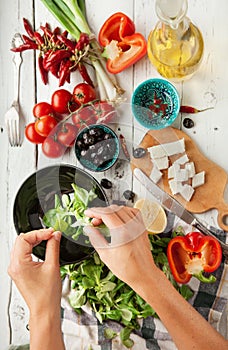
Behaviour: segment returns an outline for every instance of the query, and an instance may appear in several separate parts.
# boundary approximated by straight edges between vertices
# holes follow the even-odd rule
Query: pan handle
[[[216,208],[218,211],[218,219],[217,217],[218,225],[219,225],[221,229],[228,232],[228,224],[225,223],[225,219],[227,223],[228,221],[228,204],[223,201],[221,203],[220,201],[216,207]]]

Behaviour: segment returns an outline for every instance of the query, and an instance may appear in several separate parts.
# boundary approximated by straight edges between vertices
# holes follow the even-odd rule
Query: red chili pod
[[[21,45],[21,46],[13,48],[11,48],[11,51],[16,52],[22,52],[26,50],[35,49],[30,45],[32,44],[25,43]]]
[[[46,70],[45,69],[43,65],[43,57],[40,55],[38,58],[38,65],[41,76],[41,78],[44,84],[46,85],[48,82],[48,71]]]
[[[182,105],[181,107],[180,105],[180,111],[181,113],[194,114],[198,113],[211,109],[213,109],[213,107],[210,107],[203,109],[200,110],[194,107],[186,105]]]
[[[34,37],[37,43],[37,44],[42,46],[44,43],[44,39],[39,32],[34,32]]]
[[[63,86],[65,82],[66,82],[68,78],[70,73],[70,69],[72,62],[69,60],[64,60],[66,61],[62,61],[60,65],[59,72],[59,87]]]
[[[36,44],[34,40],[31,39],[27,36],[26,35],[22,35],[23,41],[24,39],[25,44],[29,44],[32,50],[33,49],[35,50],[38,49],[38,45]]]
[[[79,61],[78,68],[78,69],[81,75],[85,82],[92,86],[93,88],[94,86],[93,81],[92,81],[84,64],[80,62]]]
[[[66,46],[70,51],[74,52],[75,48],[75,42],[74,42],[62,35],[57,35],[58,40]]]
[[[45,63],[46,70],[47,69],[49,69],[51,65],[55,65],[59,63],[63,60],[70,57],[72,54],[72,53],[66,50],[58,50],[56,51],[51,53],[48,57]]]
[[[24,27],[27,33],[31,39],[34,39],[34,30],[33,30],[31,25],[27,19],[25,18],[23,18],[23,21]]]

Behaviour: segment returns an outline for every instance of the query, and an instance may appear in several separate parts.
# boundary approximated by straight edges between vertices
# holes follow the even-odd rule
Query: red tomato
[[[37,120],[35,123],[35,128],[36,132],[42,136],[47,137],[50,133],[55,127],[57,124],[57,123],[56,119],[49,115],[45,116],[44,116],[38,119]]]
[[[90,85],[86,83],[78,83],[80,84],[76,85],[73,91],[73,98],[76,103],[80,105],[81,104],[85,104],[96,99],[96,92],[94,88]]]
[[[39,144],[44,142],[45,138],[36,132],[35,127],[35,122],[28,124],[25,129],[25,135],[27,139],[31,142],[35,144]]]
[[[49,103],[45,102],[39,102],[41,103],[37,103],[33,108],[33,115],[38,118],[43,117],[41,116],[49,115],[54,113],[54,109],[53,108]]]
[[[72,101],[72,94],[68,91],[64,89],[59,89],[53,93],[51,100],[51,104],[55,112],[62,114],[70,113],[69,108]]]
[[[75,140],[77,135],[78,129],[76,126],[69,123],[65,123],[57,134],[57,140],[62,144],[67,147],[69,147],[73,146]]]
[[[108,123],[112,122],[116,119],[117,115],[116,109],[109,103],[105,101],[99,101],[94,103],[94,113],[98,124],[99,123]]]
[[[63,145],[58,142],[52,137],[47,137],[43,143],[42,146],[42,150],[45,155],[50,158],[57,158],[63,155],[66,149]]]
[[[87,125],[95,124],[96,122],[95,114],[94,113],[94,109],[92,105],[90,106],[86,106],[79,110],[74,114],[72,116],[72,120],[75,125],[79,128],[81,127],[85,127]]]

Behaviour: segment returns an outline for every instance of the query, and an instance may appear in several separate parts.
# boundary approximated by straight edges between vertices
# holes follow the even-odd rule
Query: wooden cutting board
[[[205,184],[196,188],[192,198],[189,202],[185,201],[180,194],[172,195],[169,186],[168,181],[167,170],[163,170],[163,176],[158,185],[180,202],[186,209],[193,213],[202,213],[214,208],[218,210],[218,224],[223,230],[228,231],[228,225],[226,225],[225,221],[228,217],[228,205],[224,200],[224,192],[227,182],[227,173],[219,166],[205,157],[199,150],[191,138],[181,130],[170,127],[160,130],[149,130],[143,138],[139,146],[146,149],[155,145],[176,141],[183,138],[185,139],[185,149],[190,161],[193,161],[195,165],[196,173],[203,171],[205,171]],[[149,177],[153,166],[153,164],[148,151],[144,157],[138,159],[134,158],[131,159],[131,165],[133,171],[136,166],[137,167],[144,171]],[[180,155],[169,158],[171,163],[180,156]]]

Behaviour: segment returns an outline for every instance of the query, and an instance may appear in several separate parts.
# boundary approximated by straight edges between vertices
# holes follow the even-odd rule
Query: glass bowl
[[[80,131],[76,139],[75,144],[75,153],[77,158],[83,167],[91,171],[99,172],[104,171],[112,167],[118,159],[120,150],[119,140],[117,135],[111,128],[106,125],[102,124],[93,124],[86,127]]]
[[[134,116],[139,123],[143,126],[149,129],[161,129],[170,126],[174,122],[178,115],[180,108],[180,99],[178,93],[176,89],[169,81],[162,79],[150,79],[145,81],[138,86],[133,93],[132,98],[132,109]]]

